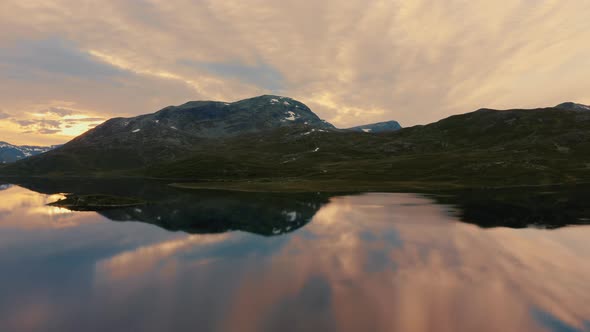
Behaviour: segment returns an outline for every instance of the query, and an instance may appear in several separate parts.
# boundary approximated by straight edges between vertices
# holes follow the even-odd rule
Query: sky
[[[590,1],[584,0],[346,0],[94,0],[1,0],[0,5],[0,140],[18,144],[46,145],[63,143],[111,117],[125,117],[154,112],[164,107],[194,100],[234,101],[263,94],[274,94],[291,97],[308,105],[316,114],[340,128],[395,119],[405,126],[430,123],[454,114],[464,113],[485,107],[502,109],[552,106],[567,100],[590,105]]]

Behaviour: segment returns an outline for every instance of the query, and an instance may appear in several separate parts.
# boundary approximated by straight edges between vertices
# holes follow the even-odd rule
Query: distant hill
[[[2,164],[15,162],[22,159],[49,151],[59,146],[51,146],[47,147],[39,146],[18,146],[8,143],[4,142],[0,142],[0,163]]]
[[[353,127],[346,130],[369,133],[376,133],[391,132],[396,131],[402,129],[401,125],[396,121],[385,121],[387,122],[382,122]]]
[[[555,106],[555,108],[568,110],[583,111],[590,111],[590,106],[585,105],[571,102],[566,102]]]
[[[151,177],[206,182],[248,181],[278,186],[311,184],[309,188],[326,190],[337,187],[346,191],[352,188],[386,189],[397,186],[436,185],[445,186],[496,186],[590,182],[590,113],[562,106],[529,110],[520,109],[503,111],[486,109],[450,117],[428,125],[405,128],[370,136],[363,131],[341,130],[322,120],[303,104],[288,98],[273,96],[262,96],[234,103],[206,102],[192,102],[176,107],[168,107],[156,113],[127,119],[112,119],[55,150],[3,167],[0,173],[18,175],[78,176],[82,175]],[[331,181],[330,187],[321,185]]]

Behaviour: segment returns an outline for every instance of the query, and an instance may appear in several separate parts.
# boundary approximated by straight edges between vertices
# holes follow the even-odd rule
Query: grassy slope
[[[200,179],[193,187],[226,188],[253,190],[314,190],[328,187],[333,190],[381,190],[392,189],[512,186],[586,182],[590,180],[590,114],[549,109],[536,110],[494,111],[485,110],[449,118],[434,124],[410,128],[394,133],[377,135],[350,133],[313,133],[305,136],[300,132],[277,132],[272,136],[244,138],[218,145],[213,149],[200,151],[194,157],[149,169],[148,174],[155,176]],[[318,147],[319,151],[311,152]]]
[[[387,134],[371,134],[347,132],[310,132],[305,126],[280,129],[269,133],[255,134],[194,145],[190,154],[186,153],[187,158],[167,163],[156,163],[143,168],[131,163],[128,168],[116,172],[109,168],[110,160],[133,154],[136,148],[122,145],[105,151],[78,151],[62,154],[48,162],[42,158],[33,158],[27,162],[16,165],[21,173],[59,176],[70,175],[114,176],[118,175],[163,178],[195,182],[190,187],[282,191],[348,191],[352,190],[373,191],[430,189],[466,187],[490,187],[590,182],[590,112],[579,112],[551,109],[502,111],[482,110],[467,114],[454,116],[426,126],[418,126]],[[69,169],[68,173],[60,173],[59,169]],[[157,155],[158,149],[149,152]]]

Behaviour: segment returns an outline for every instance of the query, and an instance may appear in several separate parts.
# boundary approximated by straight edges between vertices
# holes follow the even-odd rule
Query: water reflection
[[[136,180],[124,180],[100,181],[89,179],[53,180],[21,179],[16,182],[20,186],[44,194],[66,193],[85,194],[98,194],[129,197],[149,201],[148,206],[101,211],[102,215],[114,221],[139,221],[157,225],[168,230],[192,233],[216,233],[234,230],[241,230],[268,236],[283,234],[297,229],[309,222],[317,211],[333,197],[347,195],[343,193],[302,193],[294,194],[180,190],[169,186],[165,183]],[[590,225],[590,205],[586,203],[590,192],[590,185],[578,185],[573,187],[549,186],[545,187],[475,190],[439,192],[426,194],[429,198],[438,204],[453,207],[458,221],[474,224],[484,228],[502,227],[519,228],[535,227],[552,229],[573,225]]]
[[[280,195],[205,193],[178,192],[170,195],[167,188],[145,190],[142,197],[160,197],[140,212],[130,209],[95,212],[48,214],[49,193],[70,191],[58,187],[41,194],[16,186],[1,192],[0,210],[10,212],[0,216],[0,331],[81,331],[128,330],[157,331],[469,331],[590,331],[590,265],[589,226],[571,226],[554,230],[497,228],[489,229],[458,221],[466,213],[456,204],[440,204],[447,196],[428,197],[411,194],[315,195]],[[275,228],[292,223],[293,210],[303,223],[296,229],[281,228],[281,233],[272,237]],[[256,222],[258,215],[264,227],[243,226]],[[161,227],[192,232],[168,232]],[[114,222],[108,219],[142,222]],[[239,229],[247,232],[222,232]],[[224,227],[211,227],[216,222]]]
[[[547,228],[557,228],[569,225],[582,225],[590,223],[590,206],[587,199],[590,194],[590,187],[585,184],[572,187],[545,187],[479,190],[455,191],[444,195],[437,196],[436,200],[442,204],[453,204],[459,208],[461,221],[475,224],[485,228],[498,227],[524,228],[528,227]]]
[[[198,191],[174,189],[165,183],[138,181],[119,181],[111,182],[86,180],[82,183],[77,181],[67,182],[47,182],[31,179],[24,179],[19,185],[44,194],[57,193],[100,194],[138,198],[149,202],[143,206],[96,211],[113,221],[138,221],[156,225],[170,231],[182,231],[195,234],[222,233],[227,231],[240,230],[267,236],[279,235],[299,229],[310,221],[321,206],[327,203],[332,195],[321,193],[280,194],[212,191]]]
[[[179,192],[170,199],[161,198],[144,206],[138,207],[101,211],[100,214],[114,221],[140,221],[157,225],[165,229],[175,231],[179,230],[189,233],[220,233],[235,230],[240,230],[268,236],[281,234],[293,231],[307,224],[313,217],[320,207],[328,202],[329,195],[319,193],[305,194],[280,194],[248,193],[213,191]]]

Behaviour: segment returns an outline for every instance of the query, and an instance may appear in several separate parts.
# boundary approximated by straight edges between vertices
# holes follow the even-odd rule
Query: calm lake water
[[[561,195],[550,191],[522,197],[510,192],[426,196],[415,194],[275,194],[177,191],[169,187],[127,183],[116,190],[121,195],[140,197],[151,202],[145,206],[98,212],[75,212],[45,205],[60,198],[59,192],[107,192],[117,187],[110,184],[23,183],[0,186],[0,331],[414,331],[590,331],[590,234],[587,192],[576,191]]]

